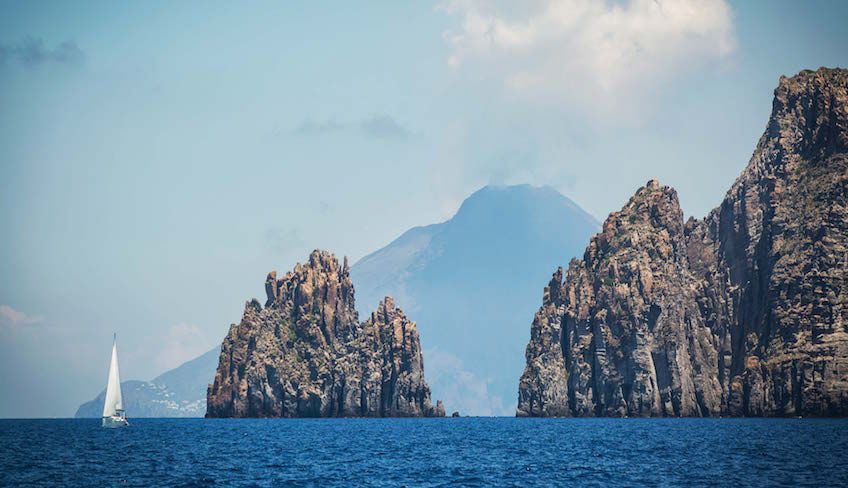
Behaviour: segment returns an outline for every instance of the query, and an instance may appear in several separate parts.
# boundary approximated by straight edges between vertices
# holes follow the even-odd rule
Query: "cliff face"
[[[526,352],[527,366],[520,385],[519,414],[537,416],[693,416],[719,413],[721,399],[716,374],[716,356],[712,335],[701,319],[694,297],[694,282],[688,270],[683,219],[675,191],[652,180],[635,195],[621,211],[611,214],[600,233],[592,239],[582,260],[573,260],[562,283],[562,270],[557,271],[545,292],[543,306],[533,322],[532,338]]]
[[[848,243],[848,70],[822,69],[782,79],[775,93],[772,116],[748,166],[729,191],[721,205],[702,221],[687,223],[691,266],[701,279],[698,292],[699,304],[720,345],[719,377],[726,396],[726,412],[732,415],[848,415]]]
[[[422,355],[416,326],[387,297],[367,321],[360,323],[354,305],[354,289],[350,279],[347,259],[341,267],[336,258],[327,252],[314,251],[305,265],[299,264],[280,280],[273,271],[266,279],[267,300],[264,307],[256,299],[247,303],[241,323],[232,325],[223,343],[215,379],[207,393],[207,417],[317,417],[352,416],[444,416],[444,410],[439,401],[435,407],[431,405],[429,388],[424,380]]]
[[[543,304],[533,322],[519,394],[518,416],[569,416],[848,415],[848,250],[848,71],[823,69],[782,79],[776,91],[772,116],[751,160],[722,203],[703,220],[683,222],[675,191],[652,181],[638,192],[620,212],[612,213],[581,259],[572,261],[563,283],[560,269],[545,290]]]

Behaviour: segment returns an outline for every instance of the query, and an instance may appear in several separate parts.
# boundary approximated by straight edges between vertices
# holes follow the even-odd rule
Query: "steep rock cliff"
[[[848,249],[848,70],[822,69],[779,80],[769,123],[748,165],[719,206],[702,221],[691,219],[684,224],[674,191],[653,181],[639,191],[620,212],[612,213],[581,259],[572,261],[563,283],[561,270],[554,274],[532,326],[525,371],[520,381],[518,416],[682,416],[737,415],[768,416],[848,414]]]
[[[527,367],[521,381],[518,414],[538,416],[694,416],[718,413],[720,406],[720,390],[716,380],[715,349],[710,331],[703,323],[695,303],[693,279],[688,271],[683,218],[675,191],[654,181],[639,190],[621,211],[611,214],[600,233],[592,239],[582,260],[572,260],[563,283],[561,270],[557,271],[545,292],[543,306],[533,323],[531,340],[526,353]]]
[[[247,303],[240,324],[233,324],[223,343],[214,382],[207,391],[207,417],[323,417],[346,416],[444,416],[444,410],[439,401],[435,407],[431,405],[429,388],[424,380],[422,355],[416,325],[387,297],[367,321],[360,323],[354,305],[354,288],[350,279],[347,259],[341,267],[336,258],[327,252],[314,251],[306,264],[299,264],[279,280],[275,272],[269,273],[265,284],[267,299],[264,307],[255,299]]]
[[[702,314],[716,336],[721,360],[718,365],[728,415],[780,416],[801,415],[823,416],[848,414],[848,237],[848,70],[824,68],[781,79],[775,94],[771,118],[749,164],[725,196],[723,203],[702,221],[690,221],[687,226],[690,261],[693,272],[701,278],[697,295]]]

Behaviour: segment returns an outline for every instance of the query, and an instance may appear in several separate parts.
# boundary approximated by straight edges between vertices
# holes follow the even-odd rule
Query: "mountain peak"
[[[462,222],[467,221],[475,221],[485,217],[494,218],[501,223],[507,220],[520,221],[539,217],[547,211],[557,211],[570,213],[587,225],[596,227],[600,225],[595,218],[570,199],[550,186],[536,186],[528,184],[518,184],[516,185],[487,185],[477,190],[464,200],[451,220]]]
[[[824,154],[848,150],[848,89],[848,70],[839,68],[820,68],[816,71],[805,70],[792,77],[781,77],[780,82],[774,93],[773,108],[766,135],[778,142],[784,151],[793,151],[804,153],[814,150]]]
[[[546,185],[537,186],[526,183],[521,184],[509,185],[489,184],[484,186],[475,191],[465,199],[463,203],[481,200],[494,200],[519,197],[530,198],[536,197],[536,198],[569,199],[550,186]]]
[[[514,412],[515,392],[514,378],[520,376],[522,365],[522,344],[527,339],[522,319],[534,309],[539,294],[534,283],[550,277],[551,271],[580,253],[588,240],[599,228],[598,221],[552,187],[522,184],[506,186],[485,185],[466,198],[454,216],[445,222],[411,229],[383,248],[365,257],[354,265],[351,272],[363,314],[387,295],[393,296],[396,308],[402,308],[415,316],[427,357],[434,395],[443,398],[451,408],[475,415],[510,414]]]

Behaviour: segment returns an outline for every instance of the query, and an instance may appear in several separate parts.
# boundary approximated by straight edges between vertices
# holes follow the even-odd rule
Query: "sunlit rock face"
[[[848,70],[822,68],[779,80],[769,123],[746,169],[730,189],[721,205],[703,219],[684,222],[675,191],[653,180],[639,190],[621,210],[610,215],[599,234],[592,239],[582,259],[572,261],[563,279],[561,270],[554,274],[532,325],[525,370],[520,382],[518,416],[825,416],[848,415],[848,155]]]
[[[694,416],[719,412],[721,399],[716,367],[717,358],[713,335],[702,321],[695,299],[695,281],[688,269],[683,218],[675,191],[652,180],[636,194],[621,211],[610,215],[599,234],[592,239],[582,260],[572,260],[563,282],[562,269],[558,270],[545,290],[544,303],[533,322],[530,343],[527,348],[527,366],[520,385],[519,414],[536,416]]]
[[[341,265],[334,256],[324,251],[313,251],[306,264],[299,264],[279,280],[273,271],[266,279],[266,302],[264,308],[256,299],[248,302],[241,322],[233,325],[223,342],[215,379],[207,394],[207,417],[334,417],[445,416],[441,403],[431,405],[429,388],[424,378],[422,354],[416,325],[407,318],[389,296],[385,298],[368,320],[360,323],[354,305],[354,288],[349,276],[347,260]]]

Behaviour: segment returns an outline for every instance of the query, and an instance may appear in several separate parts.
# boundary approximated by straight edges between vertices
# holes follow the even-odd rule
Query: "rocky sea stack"
[[[346,257],[343,265],[330,253],[316,250],[312,252],[307,263],[297,265],[280,280],[273,271],[268,275],[265,285],[267,297],[264,307],[255,299],[247,302],[241,324],[233,324],[223,342],[215,378],[207,393],[207,417],[399,417],[444,416],[444,409],[440,401],[433,407],[430,398],[430,390],[424,378],[422,354],[416,324],[407,318],[390,297],[386,297],[366,321],[360,323],[354,305],[354,292]]]
[[[684,222],[675,191],[652,180],[604,223],[602,232],[591,240],[582,260],[572,260],[564,278],[561,269],[554,274],[534,320],[526,353],[526,367],[519,386],[518,416],[848,416],[848,70],[823,68],[780,79],[768,125],[746,169],[727,193],[722,204],[703,219]]]

